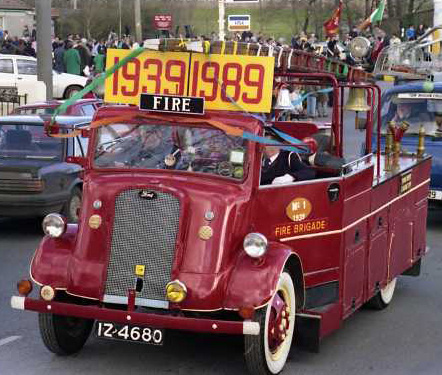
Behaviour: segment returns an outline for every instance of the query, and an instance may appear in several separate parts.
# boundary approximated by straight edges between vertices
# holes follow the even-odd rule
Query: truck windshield
[[[11,124],[0,124],[0,158],[29,159],[38,159],[61,160],[63,145],[63,140],[49,137],[45,134],[43,125]]]
[[[412,93],[399,93],[387,97],[383,100],[381,113],[382,123],[382,132],[386,134],[387,125],[389,121],[394,121],[399,124],[405,120],[410,126],[405,135],[418,134],[421,124],[425,129],[425,134],[433,136],[442,136],[442,95],[436,99],[421,97],[426,94]]]
[[[97,132],[97,139],[94,158],[96,167],[101,168],[167,169],[213,174],[242,180],[244,176],[244,169],[247,149],[245,140],[239,137],[230,136],[218,129],[194,126],[190,125],[176,126],[161,124],[124,124],[118,123],[100,127]]]

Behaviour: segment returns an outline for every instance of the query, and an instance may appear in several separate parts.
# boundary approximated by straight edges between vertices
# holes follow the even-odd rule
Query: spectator
[[[81,60],[79,52],[77,50],[73,48],[73,46],[72,42],[68,41],[67,42],[65,48],[66,49],[63,55],[63,59],[65,68],[67,73],[78,75],[81,75]]]
[[[96,74],[104,72],[105,68],[105,58],[106,50],[104,46],[98,49],[98,54],[94,57],[93,64],[93,69],[95,74]]]
[[[66,72],[66,70],[64,60],[65,47],[63,42],[59,42],[54,52],[54,70],[60,73]]]
[[[425,34],[427,27],[425,25],[421,24],[420,24],[417,29],[416,32],[416,37],[418,38]]]
[[[24,55],[34,57],[36,57],[36,51],[32,45],[32,42],[29,41],[25,43],[24,54]]]
[[[353,26],[353,27],[350,33],[349,34],[349,35],[352,39],[358,37],[359,35],[359,31],[357,27],[358,26]]]
[[[22,35],[25,38],[29,38],[31,35],[28,25],[25,25],[24,28]]]
[[[411,41],[416,39],[416,32],[413,25],[410,25],[408,29],[406,31],[406,39],[409,41]]]
[[[0,51],[0,54],[15,54],[16,50],[10,41],[4,41],[2,47]]]
[[[87,71],[92,64],[91,63],[91,54],[87,46],[86,47],[87,41],[84,37],[74,48],[78,51],[80,58],[80,69],[81,75],[87,75],[89,74],[85,74],[85,69],[87,66]]]

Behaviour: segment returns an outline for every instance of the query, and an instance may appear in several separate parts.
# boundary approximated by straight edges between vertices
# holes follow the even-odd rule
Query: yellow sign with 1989
[[[138,105],[141,93],[184,96],[203,97],[205,101],[205,108],[216,110],[245,110],[251,112],[269,112],[271,108],[271,100],[273,83],[274,57],[229,55],[222,55],[182,52],[166,52],[146,51],[133,59],[106,79],[105,92],[105,101],[109,102],[133,104]],[[107,53],[107,68],[111,67],[129,54],[129,50],[110,49]]]

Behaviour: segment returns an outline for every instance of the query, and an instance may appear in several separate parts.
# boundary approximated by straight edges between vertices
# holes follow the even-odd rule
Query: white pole
[[[218,1],[219,11],[219,21],[218,19],[219,25],[219,39],[222,41],[224,41],[225,37],[225,19],[224,21],[225,15],[225,0],[220,0]]]
[[[52,54],[51,31],[51,0],[38,0],[36,4],[37,37],[37,79],[44,82],[46,85],[46,96],[47,100],[52,99],[53,92],[52,67]]]
[[[141,15],[141,9],[140,0],[135,0],[135,26],[136,32],[135,31],[136,38],[136,40],[139,44],[142,40],[142,34]]]

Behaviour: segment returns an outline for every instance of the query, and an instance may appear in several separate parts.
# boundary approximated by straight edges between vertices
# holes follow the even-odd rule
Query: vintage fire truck
[[[365,72],[333,60],[301,51],[250,44],[162,40],[148,44],[145,51],[109,50],[108,66],[121,64],[106,80],[106,102],[122,102],[130,105],[100,107],[88,129],[81,132],[90,141],[87,158],[75,159],[84,166],[83,201],[78,225],[69,223],[59,214],[50,214],[42,221],[45,235],[32,260],[29,279],[18,282],[18,295],[11,298],[12,308],[38,312],[41,336],[48,350],[60,355],[76,354],[84,345],[92,331],[97,337],[161,345],[168,330],[244,335],[244,356],[249,371],[254,374],[276,374],[283,370],[292,344],[317,352],[320,340],[341,326],[342,322],[366,302],[380,310],[390,305],[399,275],[417,276],[426,247],[427,201],[431,160],[424,152],[402,155],[398,146],[403,124],[397,124],[393,147],[372,154],[373,113],[380,100],[380,90]],[[288,86],[328,87],[333,100],[329,131],[321,135],[315,122],[286,115],[291,106],[282,97]],[[264,185],[260,183],[264,148],[271,144],[295,153],[315,170],[315,178]],[[347,133],[356,129],[362,138],[360,152],[355,157],[346,153]],[[366,112],[366,123],[344,121],[344,111]],[[70,136],[69,130],[50,123],[47,131],[54,136]],[[32,285],[38,286],[38,298],[32,297]],[[381,130],[374,132],[379,146]],[[268,131],[280,139],[266,138]],[[350,92],[349,102],[344,103],[346,92]]]

